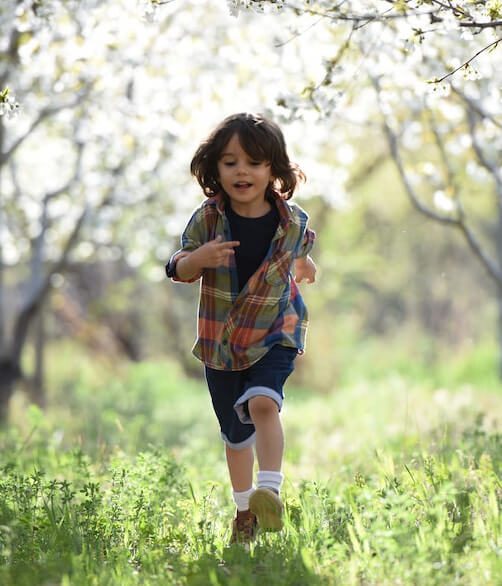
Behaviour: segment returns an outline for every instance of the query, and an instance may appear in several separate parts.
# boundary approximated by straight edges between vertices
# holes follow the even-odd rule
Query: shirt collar
[[[295,219],[290,208],[287,204],[285,199],[275,190],[270,190],[269,194],[272,200],[275,204],[279,213],[279,225],[276,233],[273,239],[281,238],[285,233],[290,223],[295,221]],[[225,216],[225,207],[226,199],[223,193],[220,192],[209,200],[216,208],[220,215]]]

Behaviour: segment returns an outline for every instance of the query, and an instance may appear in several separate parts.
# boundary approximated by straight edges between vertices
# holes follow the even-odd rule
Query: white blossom
[[[435,207],[445,212],[452,212],[457,208],[455,201],[448,196],[446,194],[443,190],[437,190],[434,194],[433,200]]]
[[[18,115],[20,108],[20,104],[16,100],[14,95],[10,94],[9,90],[6,89],[2,92],[0,92],[0,116],[4,116],[8,119],[13,118]]]

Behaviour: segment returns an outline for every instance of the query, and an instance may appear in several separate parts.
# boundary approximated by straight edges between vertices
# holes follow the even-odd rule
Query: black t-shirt
[[[263,216],[255,218],[250,218],[238,215],[227,203],[225,211],[230,224],[232,239],[240,241],[240,245],[235,248],[235,259],[237,268],[239,285],[239,290],[241,290],[250,278],[256,271],[263,261],[268,251],[272,239],[277,229],[279,222],[279,214],[276,205],[272,202],[272,207],[270,211]]]

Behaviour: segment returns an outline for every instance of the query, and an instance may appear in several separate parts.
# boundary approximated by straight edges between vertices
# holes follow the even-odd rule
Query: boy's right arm
[[[240,244],[238,241],[233,241],[225,242],[220,235],[214,240],[207,242],[191,252],[183,251],[177,254],[175,271],[177,279],[189,282],[195,280],[201,276],[203,269],[210,268],[216,268],[220,266],[227,266],[230,256],[235,254],[234,248]]]
[[[197,256],[193,257],[194,252],[181,252],[178,256],[176,261],[175,274],[178,279],[182,281],[192,281],[201,276],[203,267],[199,266],[197,262]]]

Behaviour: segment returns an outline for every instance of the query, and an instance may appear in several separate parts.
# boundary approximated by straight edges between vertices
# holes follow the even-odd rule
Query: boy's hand
[[[239,246],[241,242],[237,241],[223,241],[223,240],[220,234],[214,240],[207,242],[192,252],[191,255],[192,261],[196,263],[201,269],[206,268],[216,268],[220,266],[228,266],[229,257],[235,254],[234,247]]]
[[[303,279],[307,279],[307,283],[311,283],[315,282],[316,269],[316,265],[310,256],[306,256],[306,257],[295,259],[294,263],[295,277],[295,281],[299,284]]]

